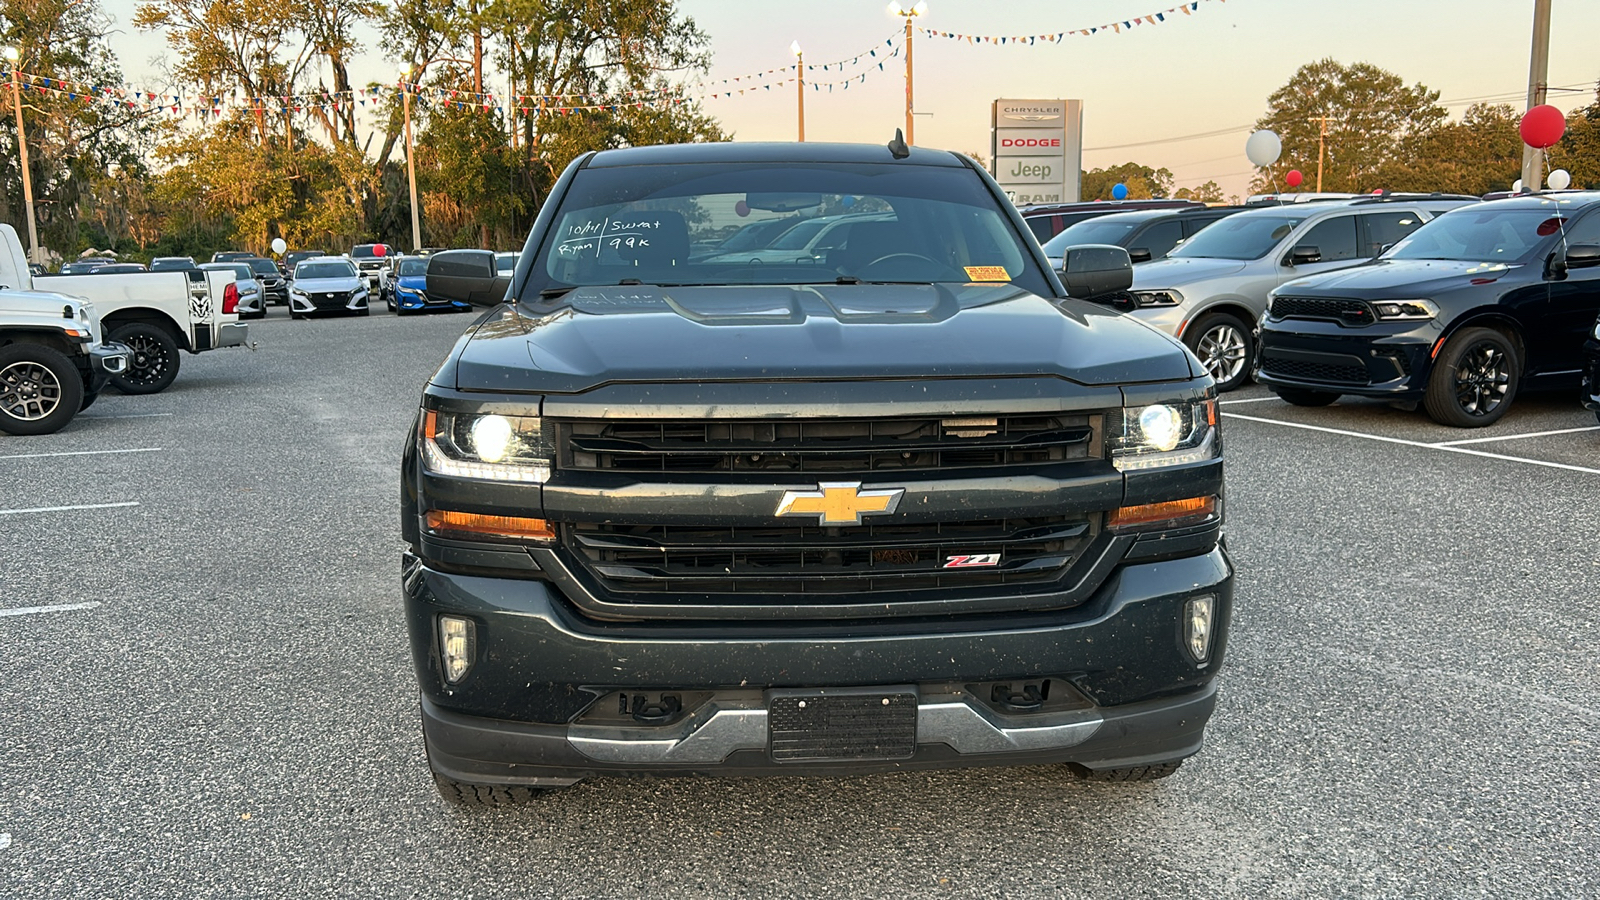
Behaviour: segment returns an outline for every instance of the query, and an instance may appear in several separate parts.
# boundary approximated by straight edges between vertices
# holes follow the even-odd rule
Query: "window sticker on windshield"
[[[1004,266],[967,266],[963,268],[970,282],[1010,281],[1010,275]]]

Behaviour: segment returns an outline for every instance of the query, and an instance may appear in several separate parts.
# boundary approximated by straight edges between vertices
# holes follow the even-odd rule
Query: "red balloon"
[[[745,200],[740,200],[735,204],[734,211],[740,217],[747,217],[750,212],[750,208]]]
[[[373,249],[374,255],[378,257],[383,257],[386,255],[387,249],[386,245],[380,244],[376,244]]]
[[[1549,105],[1541,105],[1528,110],[1520,120],[1519,131],[1524,143],[1537,149],[1546,149],[1559,142],[1565,131],[1565,115],[1556,107]]]
[[[1292,188],[1300,186],[1303,181],[1303,174],[1298,170],[1290,170],[1286,175],[1285,180],[1287,185]]]

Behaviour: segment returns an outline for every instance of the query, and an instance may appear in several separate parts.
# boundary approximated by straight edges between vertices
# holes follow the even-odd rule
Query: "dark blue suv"
[[[1370,264],[1288,282],[1274,291],[1260,325],[1260,380],[1288,402],[1305,406],[1325,406],[1345,393],[1421,404],[1435,422],[1460,427],[1482,427],[1500,419],[1519,390],[1578,388],[1583,376],[1585,341],[1594,330],[1600,300],[1600,192],[1571,192],[1514,197],[1460,208],[1425,224]]]

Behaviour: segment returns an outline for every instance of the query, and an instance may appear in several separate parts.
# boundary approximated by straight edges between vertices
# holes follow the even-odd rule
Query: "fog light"
[[[1203,663],[1208,659],[1212,637],[1215,603],[1215,595],[1206,595],[1192,598],[1186,604],[1185,615],[1187,648],[1197,662]]]
[[[439,617],[438,623],[442,664],[446,682],[453,684],[458,683],[465,675],[472,662],[475,650],[475,623],[467,618],[445,615]]]

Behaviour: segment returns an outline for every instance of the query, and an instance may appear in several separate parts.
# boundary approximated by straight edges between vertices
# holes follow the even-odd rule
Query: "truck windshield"
[[[376,249],[379,245],[357,245],[352,250],[350,256],[353,258],[374,258],[380,255]],[[385,247],[386,252],[388,247]]]
[[[248,267],[257,274],[270,275],[278,275],[279,271],[276,264],[271,260],[263,258],[246,260]]]
[[[1496,209],[1486,204],[1444,214],[1423,225],[1384,254],[1383,259],[1420,259],[1514,264],[1532,255],[1550,236],[1569,226],[1570,222],[1556,210],[1541,208]]]
[[[1167,258],[1212,258],[1238,260],[1255,260],[1265,256],[1298,225],[1306,219],[1307,215],[1282,213],[1274,209],[1253,213],[1241,213],[1228,217],[1205,228],[1169,254]]]
[[[966,167],[895,164],[809,164],[792,162],[591,167],[578,171],[540,248],[522,297],[530,300],[543,290],[583,285],[649,284],[678,285],[1008,282],[1045,297],[1052,293],[1048,282],[1007,213],[979,175]],[[751,227],[768,221],[784,223],[767,228]],[[737,238],[737,250],[722,248]]]

